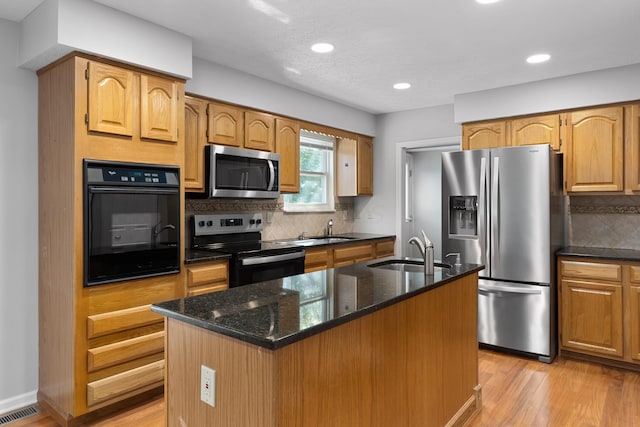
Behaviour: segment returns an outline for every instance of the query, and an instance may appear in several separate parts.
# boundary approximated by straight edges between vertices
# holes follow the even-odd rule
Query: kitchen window
[[[308,212],[312,211],[319,212],[334,211],[334,157],[335,137],[300,130],[300,192],[296,194],[290,194],[284,195],[284,210],[288,212]]]

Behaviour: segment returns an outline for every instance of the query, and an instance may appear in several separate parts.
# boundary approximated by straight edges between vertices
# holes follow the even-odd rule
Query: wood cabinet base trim
[[[573,359],[596,363],[613,367],[627,370],[631,370],[636,372],[640,372],[640,364],[637,364],[621,360],[610,359],[608,358],[577,352],[565,349],[560,349],[559,354],[560,356]]]
[[[481,388],[479,384],[474,389],[474,394],[471,396],[469,398],[452,418],[445,425],[445,427],[460,427],[464,426],[467,421],[480,409],[481,405]]]

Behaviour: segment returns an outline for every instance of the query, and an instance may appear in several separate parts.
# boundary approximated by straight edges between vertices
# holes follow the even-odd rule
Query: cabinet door
[[[630,329],[629,327],[631,338],[631,353],[630,355],[633,360],[640,362],[640,286],[631,286],[629,296],[630,294]]]
[[[572,112],[568,115],[567,133],[568,145],[567,172],[567,192],[584,192],[623,191],[623,107],[610,107]]]
[[[215,103],[209,103],[208,108],[208,142],[216,144],[226,145],[240,147],[243,145],[244,125],[243,112],[241,109],[226,105]]]
[[[339,138],[337,141],[337,148],[336,152],[337,164],[335,168],[337,176],[336,184],[337,186],[337,195],[341,197],[350,196],[357,196],[357,140],[348,138]]]
[[[134,78],[132,71],[109,65],[88,61],[88,130],[128,136],[133,136],[133,111],[134,97],[133,82]]]
[[[550,144],[555,151],[560,149],[560,114],[551,114],[549,115],[537,116],[510,120],[511,136],[511,145],[514,146],[544,144]]]
[[[185,160],[183,174],[186,191],[204,191],[204,148],[206,144],[206,136],[207,116],[206,118],[207,105],[206,101],[189,97],[185,97]]]
[[[582,351],[607,357],[622,358],[623,354],[623,321],[622,298],[622,286],[620,285],[581,281],[561,280],[561,301],[562,316],[561,333],[562,337],[561,344],[566,349]]]
[[[274,117],[269,114],[250,111],[246,111],[244,116],[245,120],[245,137],[244,144],[245,148],[267,151],[274,152],[274,130],[275,122]]]
[[[280,190],[284,193],[298,193],[300,190],[300,157],[299,122],[277,118],[275,122],[276,130],[275,150],[280,156]]]
[[[141,110],[140,114],[141,126],[141,137],[151,139],[174,142],[178,142],[178,84],[174,81],[160,77],[140,75],[141,98],[140,102]]]
[[[492,122],[487,122],[463,125],[462,146],[463,150],[494,148],[507,146],[507,133],[506,131],[507,125],[506,121],[490,121]]]
[[[372,138],[360,136],[358,136],[357,144],[357,195],[373,195],[373,142]]]
[[[625,159],[627,163],[626,182],[627,189],[634,191],[640,191],[640,104],[634,104],[626,108],[627,117],[629,117],[625,130],[625,134],[627,147],[625,151]]]

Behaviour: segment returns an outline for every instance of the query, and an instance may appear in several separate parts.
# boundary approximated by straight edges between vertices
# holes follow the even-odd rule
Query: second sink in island
[[[477,273],[483,266],[463,265],[454,275],[445,268],[426,278],[422,273],[379,269],[362,264],[315,272],[154,305],[153,310],[167,316],[166,383],[167,425],[225,425],[304,426],[443,425],[449,422],[464,421],[465,415],[473,411],[478,400],[477,353]],[[217,371],[216,406],[212,407],[200,401],[200,368],[204,365]]]

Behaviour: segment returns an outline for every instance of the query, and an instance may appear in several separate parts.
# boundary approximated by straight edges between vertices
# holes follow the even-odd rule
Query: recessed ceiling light
[[[500,0],[476,0],[477,3],[482,4],[490,4],[498,2]]]
[[[406,83],[402,82],[404,83],[397,83],[393,85],[393,87],[394,89],[403,90],[407,89],[411,87],[411,85],[410,83]]]
[[[332,44],[323,42],[321,43],[317,43],[311,46],[311,48],[314,52],[321,53],[326,53],[330,52],[334,50],[334,46]]]
[[[535,64],[545,62],[549,60],[551,56],[548,54],[534,54],[536,55],[529,56],[526,60],[527,62],[531,64]]]

